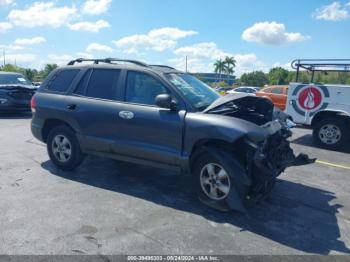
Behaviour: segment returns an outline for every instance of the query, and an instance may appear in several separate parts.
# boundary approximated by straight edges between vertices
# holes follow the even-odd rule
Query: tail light
[[[35,94],[31,99],[31,100],[30,104],[32,112],[34,113],[36,109],[36,103]]]

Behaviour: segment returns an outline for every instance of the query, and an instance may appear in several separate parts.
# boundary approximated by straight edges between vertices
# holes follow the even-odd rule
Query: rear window
[[[6,84],[13,85],[17,84],[26,85],[32,85],[23,75],[19,74],[0,74],[0,85],[8,85]]]
[[[85,95],[89,97],[98,98],[102,99],[115,100],[116,96],[116,88],[117,84],[120,74],[120,70],[112,69],[94,69],[90,77],[90,80]]]
[[[66,92],[70,86],[72,82],[79,72],[81,70],[77,69],[71,69],[67,70],[62,70],[56,73],[53,77],[49,82],[47,88],[48,90],[58,92]]]

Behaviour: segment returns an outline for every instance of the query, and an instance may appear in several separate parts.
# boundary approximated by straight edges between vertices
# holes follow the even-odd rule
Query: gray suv
[[[94,155],[179,171],[185,174],[191,174],[196,181],[196,187],[201,201],[220,210],[228,210],[233,209],[245,211],[246,206],[266,196],[272,189],[277,178],[288,166],[306,164],[312,162],[305,154],[295,157],[287,139],[291,134],[288,125],[288,116],[274,108],[268,100],[243,93],[222,97],[211,88],[191,75],[166,66],[148,65],[138,61],[113,59],[77,59],[51,73],[38,90],[31,102],[33,117],[31,127],[34,136],[45,143],[51,160],[55,165],[64,170],[72,170],[82,163],[85,154]]]

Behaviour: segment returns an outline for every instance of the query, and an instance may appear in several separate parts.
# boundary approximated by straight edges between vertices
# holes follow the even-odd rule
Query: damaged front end
[[[288,138],[292,136],[291,128],[296,125],[290,119],[288,115],[278,109],[267,99],[246,94],[238,94],[228,96],[215,102],[208,108],[203,113],[224,115],[242,119],[256,124],[258,129],[265,133],[265,138],[261,141],[256,139],[254,135],[248,134],[238,146],[238,148],[233,150],[240,154],[242,164],[247,176],[252,179],[246,196],[240,196],[242,202],[244,202],[242,206],[255,203],[264,198],[270,193],[274,186],[277,178],[287,167],[303,165],[313,163],[316,159],[310,159],[306,154],[295,155],[291,147]],[[229,203],[231,209],[243,211],[241,207],[237,208],[236,201]]]

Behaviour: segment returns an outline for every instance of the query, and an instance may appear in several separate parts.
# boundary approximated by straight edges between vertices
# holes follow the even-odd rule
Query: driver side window
[[[169,93],[162,83],[157,80],[151,76],[147,74],[139,72],[129,71],[127,76],[126,95],[126,102],[141,104],[148,105],[155,105],[155,99],[157,95],[163,94],[167,94]]]

